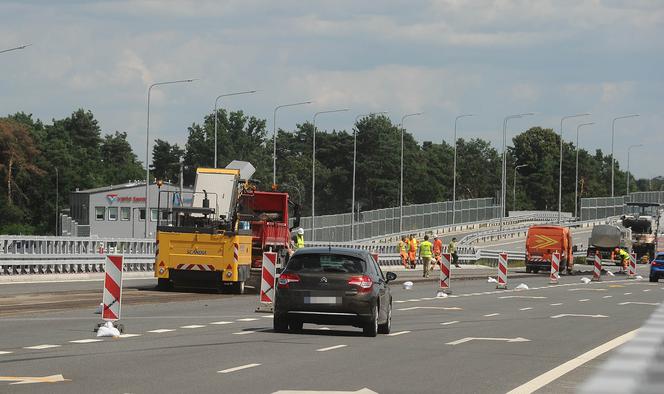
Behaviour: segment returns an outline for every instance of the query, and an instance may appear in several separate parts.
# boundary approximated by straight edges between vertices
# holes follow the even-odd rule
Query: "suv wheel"
[[[301,331],[303,327],[303,322],[298,320],[290,320],[289,323],[288,322],[291,331]]]
[[[277,332],[282,333],[287,331],[288,329],[288,321],[284,316],[276,315],[275,313],[273,320],[273,327],[275,332]]]
[[[387,319],[385,323],[378,326],[378,333],[383,334],[389,334],[391,330],[392,312],[392,306],[393,305],[389,304],[387,312]]]
[[[374,308],[373,315],[371,321],[364,326],[363,331],[364,335],[370,337],[376,337],[378,332],[378,307],[377,304]]]
[[[656,277],[650,276],[649,279],[650,282],[658,282],[658,278]]]

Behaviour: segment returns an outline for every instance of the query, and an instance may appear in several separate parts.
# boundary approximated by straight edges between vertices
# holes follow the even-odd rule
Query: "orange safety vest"
[[[433,248],[434,256],[437,257],[441,256],[442,252],[442,246],[443,248],[442,240],[440,239],[435,239],[433,244]]]
[[[410,246],[408,255],[411,260],[415,260],[417,251],[417,241],[414,237],[413,239],[409,241],[409,246]]]

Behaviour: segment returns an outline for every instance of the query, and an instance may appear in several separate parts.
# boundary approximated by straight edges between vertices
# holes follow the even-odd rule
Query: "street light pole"
[[[354,139],[353,150],[353,164],[352,187],[352,191],[351,214],[351,241],[355,240],[354,239],[354,228],[355,196],[356,172],[357,141],[357,130],[356,130],[359,119],[363,117],[371,117],[378,114],[386,114],[388,111],[383,111],[379,112],[374,112],[366,114],[362,114],[355,117],[355,126],[353,134]]]
[[[146,174],[145,197],[145,230],[144,237],[148,238],[149,210],[149,168],[150,128],[150,106],[151,92],[152,88],[157,86],[181,83],[189,83],[194,81],[196,79],[186,79],[184,80],[177,80],[154,83],[149,86],[147,98],[147,116],[146,139],[146,151],[145,162]]]
[[[457,122],[460,118],[473,116],[473,114],[463,114],[456,117],[454,123],[454,147],[453,170],[453,211],[452,224],[455,224],[456,204],[456,181],[457,169],[456,171],[457,165]]]
[[[217,152],[218,150],[217,143],[218,131],[217,133],[218,123],[218,114],[217,116],[218,101],[220,98],[225,97],[238,95],[251,94],[257,92],[257,90],[250,91],[245,91],[226,94],[223,94],[216,97],[214,107],[214,119],[215,123],[214,124],[215,128],[214,139],[214,168],[217,168]]]
[[[627,170],[626,179],[627,177],[626,186],[626,195],[629,195],[630,172],[630,152],[632,148],[643,147],[643,144],[637,144],[635,145],[631,145],[628,147],[627,166]]]
[[[629,115],[621,116],[617,117],[612,120],[612,127],[611,150],[611,197],[614,197],[614,162],[615,164],[614,155],[614,146],[615,128],[615,124],[616,120],[629,118],[641,116],[638,114],[631,114]]]
[[[584,126],[593,125],[595,122],[587,122],[589,123],[584,123],[577,125],[576,138],[576,149],[575,182],[575,205],[574,216],[575,220],[578,219],[578,180],[579,166],[578,161],[579,163],[579,129]]]
[[[306,102],[301,102],[282,105],[278,105],[274,110],[273,117],[273,183],[272,188],[276,187],[276,159],[277,155],[276,148],[276,119],[277,111],[281,108],[296,106],[310,104],[313,102],[311,101],[304,101]]]
[[[506,173],[507,169],[506,160],[506,137],[508,121],[512,119],[516,119],[521,118],[525,116],[530,116],[535,114],[531,112],[532,113],[524,113],[520,114],[510,115],[504,118],[503,125],[502,148],[502,163],[501,186],[500,209],[500,223],[499,228],[502,233],[506,206],[505,202],[506,198]]]
[[[403,230],[403,181],[404,159],[404,132],[405,130],[403,126],[405,119],[409,117],[423,115],[422,111],[417,113],[413,113],[404,115],[401,119],[400,127],[401,129],[401,153],[400,176],[400,234]]]
[[[561,224],[562,208],[562,173],[563,151],[563,120],[590,115],[590,113],[583,113],[581,114],[577,114],[565,116],[561,118],[560,125],[560,136],[559,134],[560,141],[559,164],[559,177],[558,210],[558,223]]]
[[[25,45],[24,45],[12,48],[1,50],[0,49],[0,53],[4,53],[17,50],[20,50],[32,45],[33,44],[27,44]]]
[[[56,175],[56,191],[55,212],[55,219],[56,217],[55,226],[55,236],[58,236],[58,232],[59,210],[59,172],[57,167],[54,167]]]
[[[311,241],[314,242],[315,240],[315,165],[316,161],[315,157],[316,147],[316,119],[318,115],[325,114],[341,112],[346,112],[350,110],[346,107],[345,109],[329,110],[316,112],[313,117],[313,127],[312,150],[312,201],[311,224],[312,222],[311,230],[312,234],[311,237]]]
[[[513,185],[513,208],[516,212],[516,184],[517,170],[520,168],[526,167],[529,165],[527,164],[521,164],[523,165],[519,165],[515,166],[514,170]]]

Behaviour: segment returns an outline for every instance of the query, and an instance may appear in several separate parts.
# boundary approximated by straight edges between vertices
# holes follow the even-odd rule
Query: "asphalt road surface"
[[[583,284],[580,275],[562,277],[559,285],[549,285],[546,275],[534,275],[509,281],[510,290],[499,290],[485,280],[452,281],[452,296],[436,299],[436,282],[417,282],[412,290],[405,290],[399,285],[393,285],[394,317],[392,334],[370,338],[362,337],[360,328],[306,325],[302,333],[273,333],[271,315],[255,313],[257,295],[240,296],[199,293],[169,298],[150,290],[150,281],[135,283],[145,302],[124,304],[121,318],[128,334],[121,338],[96,338],[92,330],[100,320],[89,307],[78,304],[51,312],[14,313],[0,318],[0,393],[252,393],[297,392],[303,390],[378,393],[504,393],[520,387],[522,392],[571,393],[610,354],[611,350],[563,374],[556,371],[561,365],[613,339],[637,329],[664,298],[664,284],[647,283],[646,266],[639,266],[639,272],[646,280],[628,280],[622,276],[602,276],[602,282]],[[529,285],[529,290],[513,291],[520,282]],[[67,284],[58,284],[58,291],[68,291]],[[6,287],[22,285],[0,285],[0,292],[7,292]]]

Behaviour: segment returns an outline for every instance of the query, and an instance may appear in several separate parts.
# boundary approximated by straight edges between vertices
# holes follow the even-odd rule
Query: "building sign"
[[[116,194],[107,194],[106,196],[107,200],[109,203],[111,205],[115,203],[145,203],[146,199],[145,197],[141,197],[133,196],[135,197],[127,196],[120,196]]]

